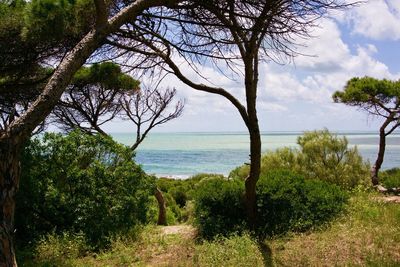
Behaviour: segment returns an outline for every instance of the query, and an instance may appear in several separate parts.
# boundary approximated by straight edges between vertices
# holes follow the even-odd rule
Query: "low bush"
[[[351,189],[361,184],[368,184],[369,170],[369,164],[363,161],[356,147],[352,148],[348,148],[348,142],[345,137],[341,138],[325,129],[321,131],[306,132],[298,138],[297,142],[300,149],[288,148],[279,149],[274,152],[267,153],[262,157],[261,168],[262,176],[272,170],[279,170],[284,169],[301,174],[308,179],[317,179],[338,185],[344,189]],[[244,179],[248,174],[250,166],[244,165],[232,171],[230,177]]]
[[[58,134],[47,134],[40,138],[32,140],[25,150],[22,159],[22,175],[20,189],[17,198],[16,222],[17,238],[20,243],[26,243],[53,231],[57,234],[64,232],[82,233],[93,248],[101,248],[108,245],[110,238],[116,234],[129,230],[135,225],[147,222],[146,210],[149,204],[149,197],[153,192],[154,180],[147,176],[133,160],[133,154],[130,149],[116,143],[109,138],[96,135],[90,136],[77,131],[65,136]]]
[[[400,168],[393,168],[382,172],[380,175],[380,179],[382,184],[387,188],[400,188]]]
[[[198,185],[195,196],[195,210],[194,208],[195,224],[197,225],[200,235],[205,238],[211,238],[217,235],[227,235],[233,232],[240,232],[245,229],[245,213],[243,201],[244,183],[239,180],[229,180],[222,178],[215,177],[211,178],[203,179]]]
[[[281,234],[290,231],[304,231],[328,221],[336,215],[343,209],[347,199],[347,194],[342,191],[338,186],[330,184],[324,181],[304,179],[301,175],[293,173],[284,169],[283,171],[271,171],[261,177],[257,184],[257,209],[258,214],[257,231],[260,236]]]
[[[302,176],[286,170],[278,170],[263,174],[257,184],[257,207],[258,219],[255,233],[261,237],[283,234],[288,231],[303,231],[319,225],[330,220],[342,210],[347,199],[347,194],[338,186],[323,181],[306,179]],[[226,236],[234,232],[242,232],[249,229],[247,228],[243,195],[244,191],[244,180],[236,179],[230,180],[218,178],[204,179],[198,186],[195,201],[195,222],[198,227],[200,235],[209,239],[219,235]]]
[[[192,214],[191,207],[187,206],[189,202],[193,201],[193,200],[197,185],[202,179],[214,177],[217,178],[223,178],[223,175],[213,174],[206,174],[202,173],[193,176],[187,179],[179,179],[163,178],[157,179],[157,186],[163,193],[164,198],[166,203],[167,211],[167,219],[170,218],[167,224],[181,222],[179,223],[185,222],[189,219],[191,219]],[[156,218],[154,214],[151,214],[152,221],[156,222]]]

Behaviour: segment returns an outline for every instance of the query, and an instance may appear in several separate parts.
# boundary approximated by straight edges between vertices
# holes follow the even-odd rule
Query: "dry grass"
[[[138,240],[134,242],[127,240],[118,240],[114,242],[111,251],[75,260],[73,266],[164,266],[191,266],[194,248],[194,240],[195,230],[190,226],[180,226],[178,228],[182,228],[182,232],[177,228],[171,233],[162,227],[148,226],[142,233]]]
[[[375,266],[400,266],[400,204],[380,201],[377,195],[360,193],[351,199],[347,212],[328,226],[317,230],[302,234],[293,234],[268,240],[261,244],[257,244],[254,240],[247,235],[224,238],[220,238],[212,242],[197,243],[195,239],[195,229],[190,226],[179,226],[163,227],[147,226],[137,239],[119,239],[114,242],[111,250],[94,255],[57,260],[52,263],[34,261],[20,266],[165,266],[250,266],[254,267],[261,266]]]
[[[325,229],[304,234],[299,234],[289,237],[272,240],[266,242],[272,251],[273,262],[278,266],[400,266],[400,205],[393,203],[386,203],[375,199],[369,195],[361,194],[351,200],[347,214],[338,219]]]

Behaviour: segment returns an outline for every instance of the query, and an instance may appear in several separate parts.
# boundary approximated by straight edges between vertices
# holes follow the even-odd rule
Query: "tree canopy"
[[[343,91],[337,91],[332,95],[335,102],[358,107],[366,111],[370,114],[383,117],[389,120],[389,123],[394,123],[393,127],[386,133],[389,134],[395,130],[400,124],[400,81],[393,81],[385,79],[380,80],[370,77],[357,78],[357,77],[348,81]]]
[[[377,159],[371,169],[371,180],[374,186],[379,184],[378,173],[383,162],[386,143],[386,136],[390,134],[400,126],[400,81],[391,81],[386,79],[380,80],[370,77],[356,78],[349,79],[343,91],[336,91],[333,95],[333,100],[337,103],[343,103],[352,106],[358,107],[375,116],[381,117],[385,118],[379,130],[379,149]]]

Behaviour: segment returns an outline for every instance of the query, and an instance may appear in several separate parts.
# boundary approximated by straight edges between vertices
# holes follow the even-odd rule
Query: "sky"
[[[313,38],[301,41],[302,46],[298,48],[299,52],[308,56],[297,56],[292,64],[280,65],[271,62],[261,63],[260,68],[258,92],[258,113],[261,131],[301,131],[327,128],[333,131],[377,131],[381,122],[379,118],[372,117],[357,108],[334,103],[331,97],[334,91],[341,90],[350,78],[368,76],[381,79],[385,78],[395,80],[400,79],[400,0],[371,0],[345,11],[333,13],[319,21],[318,26],[310,31]],[[171,75],[162,80],[162,87],[177,88],[178,97],[185,100],[185,108],[182,116],[157,128],[154,132],[215,132],[246,131],[245,126],[237,110],[223,97],[193,90]],[[216,70],[208,66],[199,66],[202,74],[215,86],[221,86],[243,101],[244,93],[243,83],[241,79],[234,81],[223,76]],[[127,122],[116,121],[104,127],[107,132],[132,132],[134,128]],[[188,70],[186,74],[198,82],[204,82]]]

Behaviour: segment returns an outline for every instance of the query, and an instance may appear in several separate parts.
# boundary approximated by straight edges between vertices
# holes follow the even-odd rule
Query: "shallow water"
[[[220,173],[226,175],[234,168],[244,163],[249,161],[249,136],[245,133],[151,133],[140,146],[137,152],[136,158],[137,162],[141,164],[146,172],[160,176],[167,176],[184,178],[199,173]],[[377,134],[371,133],[340,133],[339,136],[346,136],[351,146],[356,145],[364,159],[373,162],[377,154],[379,138]],[[262,133],[262,148],[264,152],[268,150],[273,150],[284,147],[297,147],[296,140],[301,133]],[[394,134],[387,137],[387,144],[384,162],[382,168],[385,169],[396,167],[400,167],[400,134]],[[127,133],[115,133],[111,135],[118,141],[127,145],[132,144],[133,136]]]

